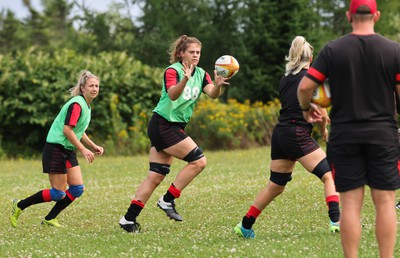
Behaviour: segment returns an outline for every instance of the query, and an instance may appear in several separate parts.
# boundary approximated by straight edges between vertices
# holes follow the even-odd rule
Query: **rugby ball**
[[[223,55],[216,60],[215,65],[215,70],[217,71],[217,75],[221,76],[225,78],[229,78],[235,75],[236,75],[239,70],[239,64],[238,62],[233,56],[229,55]]]
[[[331,106],[331,96],[329,82],[328,80],[325,80],[322,84],[318,85],[316,89],[315,89],[313,93],[312,102],[319,106],[323,108],[327,108],[327,107]]]

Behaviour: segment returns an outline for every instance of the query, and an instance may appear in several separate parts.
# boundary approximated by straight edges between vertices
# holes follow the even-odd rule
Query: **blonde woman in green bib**
[[[27,208],[32,205],[45,202],[56,201],[55,205],[46,217],[42,220],[43,225],[59,227],[61,226],[56,218],[58,214],[84,193],[84,187],[81,170],[76,155],[76,151],[80,152],[87,162],[92,163],[95,158],[95,154],[99,155],[103,155],[103,148],[97,145],[89,139],[85,132],[91,120],[91,109],[90,105],[99,93],[100,81],[98,77],[87,70],[81,72],[76,85],[70,90],[72,97],[63,107],[53,122],[47,136],[42,158],[43,172],[48,174],[51,187],[50,189],[44,189],[23,200],[14,199],[12,203],[11,213],[9,218],[12,226],[17,227],[20,214]]]

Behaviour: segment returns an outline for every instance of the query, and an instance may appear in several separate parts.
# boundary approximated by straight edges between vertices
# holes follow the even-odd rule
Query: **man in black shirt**
[[[310,102],[313,90],[328,77],[330,83],[332,107],[330,114],[331,128],[327,153],[329,162],[332,167],[336,188],[339,193],[342,205],[341,224],[341,237],[343,250],[345,257],[357,257],[361,236],[360,216],[364,197],[365,185],[369,185],[376,212],[376,235],[379,247],[380,257],[393,257],[397,231],[397,216],[395,207],[396,189],[400,188],[400,179],[397,165],[399,154],[399,140],[397,132],[396,112],[396,91],[400,94],[400,47],[398,43],[389,40],[374,32],[374,25],[379,19],[380,15],[375,0],[351,0],[350,8],[346,15],[353,29],[352,33],[348,34],[328,43],[321,51],[316,61],[299,84],[298,93],[299,102],[304,111],[303,115],[308,122],[316,122],[321,119],[319,114]]]

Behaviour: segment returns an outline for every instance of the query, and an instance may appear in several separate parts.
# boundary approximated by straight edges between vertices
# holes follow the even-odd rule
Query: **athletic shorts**
[[[170,122],[161,116],[154,112],[149,124],[148,129],[148,135],[151,142],[151,146],[156,148],[157,152],[170,147],[184,140],[188,136],[184,130],[186,123],[182,123]]]
[[[318,149],[320,147],[315,140],[311,136],[311,128],[305,125],[293,124],[278,125],[274,128],[271,141],[271,159],[274,160],[281,159],[285,159],[294,161]]]
[[[65,149],[62,145],[58,144],[46,143],[44,149],[43,153],[42,158],[43,173],[66,174],[68,169],[79,165],[75,152],[70,150]]]
[[[398,146],[390,146],[371,144],[336,144],[329,142],[327,150],[327,157],[331,166],[337,192],[343,192],[367,185],[374,189],[387,190],[395,190],[400,188],[400,176],[398,167],[399,153]]]

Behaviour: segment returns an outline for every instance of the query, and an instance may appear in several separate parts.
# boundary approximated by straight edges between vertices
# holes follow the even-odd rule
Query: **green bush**
[[[150,144],[147,134],[147,127],[152,110],[159,99],[161,90],[163,69],[146,66],[123,52],[103,53],[97,56],[85,56],[66,49],[50,54],[32,48],[26,51],[0,56],[0,156],[19,157],[32,157],[41,153],[49,127],[63,104],[70,98],[68,89],[74,86],[81,70],[88,69],[100,77],[100,95],[92,104],[92,120],[87,133],[97,144],[104,146],[108,155],[131,155],[148,152]],[[245,148],[269,144],[272,130],[277,121],[280,105],[278,99],[265,104],[258,102],[252,104],[248,101],[243,104],[229,99],[227,104],[209,98],[203,95],[194,112],[192,120],[187,127],[188,132],[200,146],[210,149],[228,149]]]
[[[277,121],[279,114],[280,104],[278,100],[271,101],[266,104],[259,102],[252,104],[248,101],[242,104],[235,100],[230,99],[227,104],[222,103],[217,100],[205,99],[200,100],[195,109],[193,117],[188,126],[187,130],[199,145],[209,149],[229,149],[246,148],[254,146],[261,146],[269,144],[273,128]]]
[[[10,156],[30,155],[35,152],[41,152],[50,125],[64,103],[70,98],[68,89],[74,86],[81,70],[88,69],[101,78],[100,96],[92,103],[92,121],[87,133],[99,144],[105,144],[117,154],[129,152],[144,152],[143,146],[146,138],[136,131],[144,121],[136,119],[144,112],[150,112],[159,98],[163,70],[146,66],[123,52],[103,53],[97,56],[85,56],[66,49],[50,54],[32,48],[28,50],[12,54],[0,55],[0,134],[2,138],[1,148]]]

